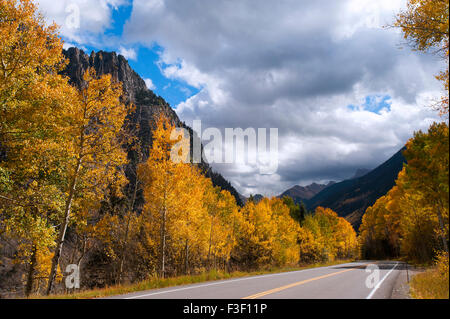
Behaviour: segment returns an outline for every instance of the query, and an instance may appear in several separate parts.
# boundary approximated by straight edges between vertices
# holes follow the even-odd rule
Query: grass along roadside
[[[211,281],[252,276],[275,273],[294,271],[312,268],[323,267],[347,263],[355,260],[340,260],[326,263],[317,263],[304,266],[279,268],[273,268],[257,271],[247,272],[237,271],[229,273],[221,271],[212,270],[208,272],[190,276],[188,275],[161,279],[156,277],[138,283],[126,285],[116,285],[107,287],[67,294],[62,294],[46,296],[34,295],[36,296],[30,296],[29,299],[88,299],[104,297],[129,293],[147,290],[191,284]]]
[[[442,254],[438,256],[436,265],[434,267],[430,268],[425,271],[415,275],[412,279],[410,285],[410,293],[412,298],[419,299],[449,299],[449,268],[448,255]]]

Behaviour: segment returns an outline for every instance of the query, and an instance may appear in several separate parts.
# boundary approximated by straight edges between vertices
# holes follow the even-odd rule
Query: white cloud
[[[425,96],[437,96],[440,86],[433,77],[440,65],[433,59],[398,47],[402,37],[394,30],[381,28],[391,22],[395,13],[405,4],[404,0],[303,1],[261,2],[254,0],[240,1],[238,6],[227,1],[202,2],[187,0],[182,2],[169,0],[147,1],[135,0],[132,15],[125,28],[125,36],[130,41],[150,45],[157,41],[164,49],[161,55],[160,67],[164,75],[171,79],[181,79],[201,91],[176,107],[178,115],[189,124],[194,119],[201,119],[205,127],[278,127],[280,136],[279,173],[270,177],[259,175],[256,169],[237,165],[214,165],[243,192],[277,192],[293,184],[344,178],[353,174],[357,167],[373,167],[385,160],[403,145],[416,129],[424,129],[436,115],[426,105]],[[391,107],[376,114],[361,107],[351,111],[348,105],[363,105],[366,96],[391,96]]]
[[[61,35],[70,41],[82,44],[94,43],[98,40],[98,36],[102,34],[107,28],[111,26],[112,20],[112,11],[120,6],[128,4],[128,0],[38,0],[36,1],[39,9],[44,15],[48,23],[54,22],[60,26]]]
[[[157,89],[156,88],[156,87],[150,78],[145,78],[144,80],[146,85],[148,89],[153,90]]]
[[[135,60],[137,59],[137,55],[136,51],[132,48],[127,49],[121,46],[119,48],[119,54],[123,55],[126,59],[131,60]]]
[[[352,175],[357,168],[375,167],[397,151],[417,129],[425,129],[437,114],[426,107],[439,93],[440,85],[434,78],[441,65],[435,58],[398,47],[403,41],[399,30],[381,28],[393,21],[396,12],[405,5],[405,0],[277,1],[242,0],[237,3],[223,0],[209,1],[135,0],[131,17],[124,29],[124,37],[130,45],[136,43],[151,46],[156,42],[163,47],[159,65],[166,78],[182,80],[201,91],[177,106],[177,113],[188,125],[195,119],[201,119],[204,127],[255,127],[279,128],[279,169],[277,174],[269,176],[259,175],[256,168],[236,165],[215,165],[241,192],[275,194],[295,184],[341,179]],[[367,96],[390,96],[391,107],[376,114],[361,107],[351,110],[348,105],[363,105]]]
[[[350,0],[345,2],[343,10],[340,13],[338,27],[334,29],[334,35],[339,39],[351,37],[358,29],[365,28],[379,29],[392,24],[394,16],[406,5],[406,0],[379,0],[375,1],[369,0]]]

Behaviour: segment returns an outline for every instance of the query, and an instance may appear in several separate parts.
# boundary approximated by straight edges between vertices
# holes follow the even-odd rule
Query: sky
[[[174,108],[181,120],[192,126],[194,120],[201,120],[203,128],[214,127],[223,131],[227,128],[278,128],[278,170],[273,174],[261,174],[257,166],[243,163],[212,164],[240,193],[247,195],[259,193],[268,196],[278,195],[291,186],[342,180],[353,176],[358,168],[373,169],[398,151],[417,130],[425,130],[438,116],[429,106],[440,96],[441,85],[434,77],[442,67],[440,59],[432,55],[413,51],[407,46],[398,29],[386,27],[406,4],[404,0],[287,0],[269,1],[247,0],[60,0],[38,0],[39,6],[49,23],[53,21],[60,25],[60,32],[66,47],[77,46],[89,53],[93,50],[115,51],[125,56],[134,70],[146,81],[148,88],[165,99]]]

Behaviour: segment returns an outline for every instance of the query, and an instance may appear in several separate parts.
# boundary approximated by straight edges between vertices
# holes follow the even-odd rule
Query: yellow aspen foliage
[[[152,229],[149,241],[157,246],[158,266],[158,272],[161,277],[165,277],[168,259],[180,257],[180,252],[184,248],[186,264],[189,259],[189,247],[198,251],[196,252],[206,251],[207,244],[207,227],[200,222],[206,218],[207,211],[203,208],[203,192],[205,181],[197,168],[181,160],[171,152],[180,143],[188,145],[188,138],[178,134],[178,138],[174,138],[175,126],[162,114],[157,122],[156,128],[153,133],[153,142],[147,162],[138,167],[138,174],[144,185],[144,195],[146,202],[144,208],[145,222],[147,227]],[[180,157],[183,150],[178,148]],[[173,266],[169,271],[174,271]]]
[[[435,250],[439,243],[437,230],[439,227],[437,216],[432,214],[432,206],[427,205],[422,192],[409,188],[405,188],[407,179],[407,173],[405,167],[399,174],[396,184],[386,195],[378,199],[376,203],[367,209],[362,221],[359,239],[361,246],[362,258],[383,258],[404,256],[416,262],[425,262],[431,260]]]
[[[443,250],[448,252],[449,229],[449,129],[447,123],[444,122],[440,123],[433,123],[426,134],[420,131],[415,133],[413,138],[408,141],[406,150],[404,154],[407,160],[405,187],[423,194],[424,205],[431,205],[433,208],[433,215],[437,217],[439,224],[437,231],[441,240]]]
[[[307,222],[308,227],[301,227],[299,233],[298,239],[299,245],[299,256],[301,264],[307,264],[316,262],[322,260],[322,252],[323,250],[322,243],[317,239],[312,230],[308,228],[312,226],[311,222]]]
[[[366,210],[366,213],[363,217],[362,224],[360,227],[360,240],[363,240],[363,249],[376,251],[375,255],[385,258],[389,256],[398,256],[400,252],[399,239],[400,239],[399,214],[395,209],[396,204],[391,196],[398,189],[393,189],[391,194],[390,192],[385,196],[380,197],[374,205]],[[366,258],[370,258],[369,254]]]
[[[422,263],[431,261],[438,250],[448,251],[448,189],[448,165],[449,161],[448,148],[448,125],[444,123],[434,123],[429,129],[427,133],[419,132],[407,143],[407,148],[404,153],[407,163],[397,178],[395,186],[389,191],[387,195],[382,197],[371,207],[366,210],[360,230],[360,241],[364,258],[371,258],[395,256],[404,256],[413,261]]]
[[[17,245],[14,262],[15,263],[24,265],[27,271],[24,275],[23,281],[25,288],[25,293],[27,296],[34,292],[38,292],[47,282],[47,278],[49,274],[52,254],[51,249],[55,244],[55,230],[49,223],[44,213],[39,210],[42,206],[37,207],[33,206],[17,206],[5,211],[1,223],[4,231],[3,235],[16,241]],[[56,280],[61,280],[61,271],[58,269]]]
[[[438,108],[441,114],[448,117],[448,108],[449,102],[448,98],[449,78],[448,67],[449,45],[449,0],[408,0],[406,10],[401,11],[397,16],[394,26],[402,28],[404,37],[411,45],[414,48],[421,51],[427,51],[431,49],[442,57],[447,69],[435,77],[444,83],[444,95],[439,103]]]
[[[401,28],[404,34],[405,39],[410,39],[418,50],[426,50],[430,48],[444,44],[448,50],[449,22],[449,2],[445,0],[408,0],[406,10],[401,11],[397,16],[395,25]]]
[[[17,258],[28,265],[28,275],[25,294],[31,293],[35,273],[41,266],[39,256],[53,246],[56,235],[52,223],[64,209],[64,194],[62,183],[65,167],[62,160],[65,154],[64,147],[64,137],[60,129],[66,124],[62,116],[63,112],[75,98],[75,89],[69,85],[66,78],[58,74],[66,65],[62,52],[62,40],[58,37],[56,25],[47,26],[42,15],[40,15],[32,1],[0,1],[0,153],[7,155],[0,162],[0,172],[9,179],[8,187],[0,187],[0,212],[2,216],[0,226],[8,229],[7,234],[20,242],[22,246],[29,249],[18,249]]]
[[[61,128],[61,135],[65,140],[64,147],[66,152],[65,163],[66,167],[65,184],[65,204],[55,250],[47,293],[50,293],[60,256],[68,224],[71,220],[72,211],[80,213],[85,212],[99,203],[104,196],[108,187],[114,187],[119,190],[126,182],[125,174],[120,169],[127,161],[126,153],[122,147],[128,140],[123,130],[126,116],[129,110],[120,100],[122,93],[122,85],[111,80],[111,75],[105,75],[98,78],[94,69],[90,67],[83,76],[83,87],[77,92],[76,97],[62,115],[66,125]]]
[[[207,223],[208,217],[208,213],[203,204],[204,200],[204,190],[206,186],[207,179],[201,174],[198,168],[186,163],[180,163],[179,180],[180,193],[178,199],[184,208],[173,212],[173,231],[171,235],[172,239],[171,241],[174,247],[179,260],[178,265],[183,265],[184,269],[180,270],[188,274],[194,266],[199,264],[206,255],[208,244],[208,236],[209,228]]]
[[[38,12],[35,4],[29,0],[16,1],[12,0],[1,0],[0,5],[0,18],[1,24],[0,35],[0,133],[3,137],[20,132],[19,125],[23,131],[34,127],[26,127],[26,123],[39,124],[29,120],[36,116],[41,116],[40,107],[46,107],[44,100],[54,84],[62,78],[56,74],[65,65],[62,53],[62,41],[58,35],[56,25],[47,26],[43,16]]]
[[[214,187],[209,179],[205,191],[204,203],[208,212],[208,237],[208,250],[207,259],[208,267],[217,266],[218,261],[227,265],[233,249],[237,243],[236,237],[238,233],[238,229],[241,225],[240,214],[234,197],[227,191],[222,190],[218,187]]]
[[[282,199],[273,197],[269,201],[272,212],[272,217],[275,221],[277,230],[274,236],[274,258],[277,265],[286,265],[298,263],[299,259],[298,239],[298,235],[300,227],[290,215],[290,210],[284,203]]]
[[[75,90],[67,82],[66,78],[58,74],[66,64],[62,51],[62,41],[58,35],[56,25],[47,26],[42,15],[38,12],[35,4],[28,0],[21,1],[0,1],[0,18],[1,22],[0,37],[0,147],[7,150],[8,158],[7,164],[21,166],[20,171],[24,174],[36,172],[36,165],[43,165],[44,161],[35,154],[39,152],[44,159],[50,150],[57,148],[61,142],[59,129],[61,124],[60,116],[62,111],[70,106]],[[46,165],[45,170],[53,170],[52,165]]]
[[[353,258],[357,257],[357,249],[358,245],[356,233],[351,224],[347,220],[343,218],[339,218],[335,238],[337,252],[335,257],[336,259]]]
[[[57,33],[57,28],[54,24],[48,27],[32,1],[0,1],[0,18],[1,22],[0,35],[0,151],[7,156],[0,163],[0,170],[14,179],[14,187],[7,193],[3,193],[3,200],[8,200],[11,205],[23,202],[29,194],[23,194],[30,180],[37,182],[41,188],[54,186],[62,173],[63,166],[59,160],[65,143],[60,129],[64,122],[61,115],[75,97],[75,89],[69,85],[66,78],[57,74],[66,65],[62,52],[62,42]],[[48,197],[58,198],[56,187]],[[45,194],[42,188],[39,193]]]
[[[241,246],[239,249],[243,251],[242,262],[250,268],[265,265],[278,265],[276,266],[298,263],[299,251],[297,242],[300,229],[298,223],[291,218],[289,207],[285,205],[281,199],[275,198],[270,199],[264,198],[257,204],[252,201],[248,201],[241,211],[245,219],[244,230],[239,242]]]
[[[301,249],[307,260],[324,261],[333,260],[339,258],[350,258],[355,257],[358,245],[355,231],[348,221],[343,218],[338,216],[336,212],[328,208],[317,207],[314,214],[306,217],[302,225],[303,230],[307,232],[302,234],[301,241]],[[306,250],[308,246],[311,251]]]

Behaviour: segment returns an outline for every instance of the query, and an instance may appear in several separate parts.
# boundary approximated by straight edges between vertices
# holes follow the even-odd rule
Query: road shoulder
[[[409,265],[406,267],[402,267],[402,269],[398,275],[395,281],[392,292],[391,299],[412,299],[410,292],[410,282],[413,276],[424,271],[424,270],[419,268],[415,268]]]

